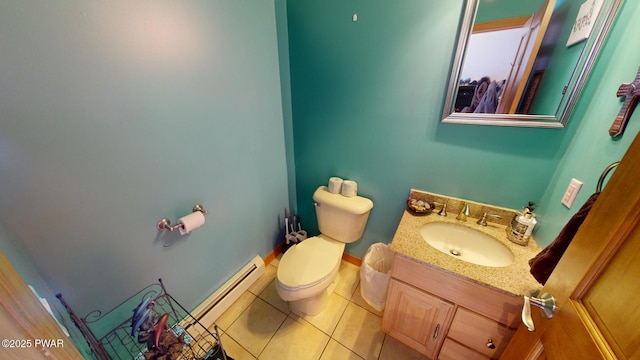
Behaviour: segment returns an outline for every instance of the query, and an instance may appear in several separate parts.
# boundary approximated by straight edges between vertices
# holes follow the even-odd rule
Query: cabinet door
[[[506,347],[513,334],[514,330],[462,307],[458,307],[448,333],[448,337],[468,347],[493,359],[498,359]]]
[[[454,305],[430,294],[391,278],[389,289],[389,294],[383,319],[383,330],[398,340],[424,354],[435,359],[445,337],[454,312]]]

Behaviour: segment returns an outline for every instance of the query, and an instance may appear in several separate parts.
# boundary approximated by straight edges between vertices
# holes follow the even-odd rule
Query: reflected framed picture
[[[604,0],[588,0],[581,5],[580,9],[567,42],[566,46],[569,47],[587,39],[590,35],[598,16],[604,2]]]

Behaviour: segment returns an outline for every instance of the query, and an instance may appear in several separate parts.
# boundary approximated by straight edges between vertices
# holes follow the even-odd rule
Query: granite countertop
[[[541,250],[532,238],[526,247],[512,243],[507,238],[505,225],[489,221],[487,226],[476,225],[477,218],[468,217],[466,222],[461,222],[455,219],[455,214],[450,214],[446,217],[442,217],[434,213],[427,215],[415,215],[409,211],[405,210],[392,241],[390,248],[393,252],[418,261],[428,266],[438,268],[451,273],[514,295],[530,295],[542,287],[529,272],[528,260],[535,256]],[[499,240],[510,249],[516,259],[511,265],[504,267],[488,267],[469,263],[439,251],[427,244],[420,234],[420,227],[431,222],[444,222],[455,223],[477,229],[490,235]]]

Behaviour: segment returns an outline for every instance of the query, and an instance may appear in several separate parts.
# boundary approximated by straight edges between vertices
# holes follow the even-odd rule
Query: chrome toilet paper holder
[[[177,229],[183,228],[183,224],[179,223],[173,226],[171,226],[171,221],[167,218],[162,218],[157,224],[157,229],[160,231],[164,231],[168,230],[172,232]],[[204,215],[208,215],[208,211],[203,208],[200,204],[197,204],[193,207],[192,212],[200,212]]]

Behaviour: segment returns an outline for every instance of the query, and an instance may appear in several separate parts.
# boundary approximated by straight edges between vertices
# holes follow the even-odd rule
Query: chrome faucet
[[[483,226],[487,226],[487,222],[486,219],[488,216],[491,217],[500,219],[503,218],[499,215],[493,214],[489,214],[485,212],[482,217],[482,218],[477,221],[476,223],[479,225]]]
[[[443,207],[441,209],[437,214],[443,217],[445,217],[447,216],[446,207],[447,209],[447,204],[445,203],[434,202],[434,205],[441,206]]]
[[[470,211],[468,203],[465,202],[463,206],[456,217],[457,220],[462,221],[466,221],[467,216],[471,215],[470,214]]]

